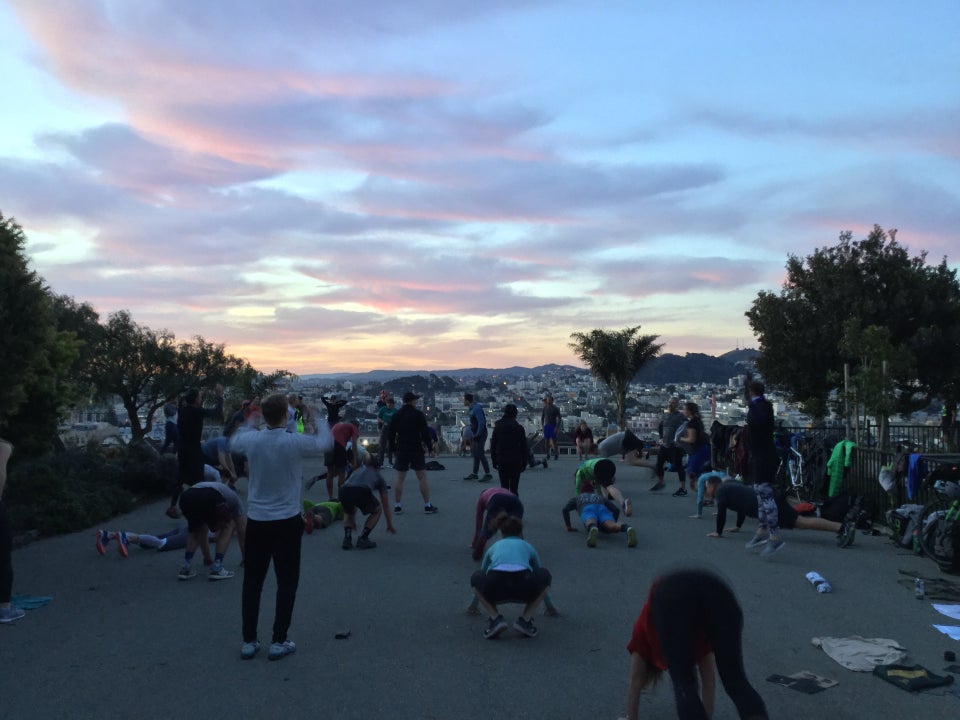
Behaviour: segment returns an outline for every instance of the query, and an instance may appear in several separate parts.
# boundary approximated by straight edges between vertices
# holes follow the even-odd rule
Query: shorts
[[[557,430],[556,425],[552,424],[545,424],[543,427],[544,440],[553,440],[557,439]]]
[[[545,590],[550,587],[552,580],[550,572],[544,568],[538,568],[533,570],[510,572],[505,572],[494,570],[484,573],[480,571],[475,572],[471,578],[471,587],[478,591],[489,603],[496,604],[506,602],[516,602],[527,603],[533,601]]]
[[[608,521],[614,521],[614,516],[610,509],[604,505],[596,504],[586,505],[581,511],[580,516],[581,521],[586,525],[588,520],[595,520],[598,525]]]
[[[188,530],[193,532],[205,525],[212,531],[216,531],[229,523],[232,518],[224,498],[217,490],[208,487],[202,488],[191,487],[184,491],[179,498],[179,506],[188,524]]]
[[[324,454],[324,463],[326,467],[345,468],[347,464],[347,455],[345,447],[338,443],[334,443],[334,446],[332,450]]]
[[[354,513],[358,508],[362,514],[369,515],[380,509],[380,503],[375,497],[370,489],[366,487],[345,486],[340,489],[340,501],[346,514]]]
[[[711,458],[711,449],[710,445],[703,445],[698,448],[691,450],[686,467],[686,472],[691,475],[698,475],[702,473],[710,462]]]
[[[425,454],[421,448],[419,451],[398,450],[396,455],[394,465],[395,469],[400,472],[405,472],[411,469],[415,471],[422,471],[426,469]]]

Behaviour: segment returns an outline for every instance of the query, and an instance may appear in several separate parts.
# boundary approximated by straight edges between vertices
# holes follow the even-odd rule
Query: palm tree
[[[589,368],[592,374],[607,385],[613,394],[617,410],[617,422],[620,429],[625,427],[626,394],[627,388],[637,373],[648,361],[659,356],[663,344],[656,343],[658,335],[638,335],[641,325],[617,331],[608,331],[596,328],[588,333],[572,333],[570,347]]]

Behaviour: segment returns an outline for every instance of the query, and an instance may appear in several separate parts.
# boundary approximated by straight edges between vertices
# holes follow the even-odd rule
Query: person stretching
[[[715,695],[715,669],[719,674],[725,690],[742,720],[767,720],[768,716],[764,702],[748,680],[743,666],[742,645],[743,614],[734,594],[725,582],[712,573],[696,568],[665,573],[654,580],[640,614],[635,623],[627,649],[630,654],[630,671],[627,710],[627,720],[637,720],[639,716],[639,701],[642,690],[657,680],[664,670],[668,671],[673,685],[677,714],[679,720],[706,720],[713,714]],[[700,672],[702,696],[698,689],[695,667]]]

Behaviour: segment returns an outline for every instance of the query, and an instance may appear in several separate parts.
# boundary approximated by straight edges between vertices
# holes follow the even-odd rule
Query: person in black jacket
[[[495,423],[491,439],[490,449],[493,468],[498,470],[501,488],[510,490],[513,494],[518,495],[518,487],[521,473],[526,469],[528,461],[528,449],[525,429],[516,420],[518,412],[517,407],[513,404],[507,404],[504,408],[502,418]]]
[[[178,475],[172,488],[170,506],[165,513],[172,518],[179,518],[178,501],[184,485],[192,486],[204,480],[204,457],[201,443],[204,418],[209,417],[223,418],[223,386],[218,384],[214,390],[216,402],[213,408],[204,408],[202,403],[206,392],[192,388],[184,394],[177,413],[177,422],[179,441],[177,452],[178,458]]]
[[[407,392],[403,397],[403,405],[390,419],[388,433],[388,451],[395,455],[395,466],[397,474],[394,486],[395,504],[393,510],[394,516],[402,513],[402,495],[404,481],[408,470],[412,468],[417,476],[420,491],[424,504],[424,512],[430,514],[437,513],[437,507],[431,503],[426,473],[425,450],[431,443],[426,416],[415,405],[420,396],[412,392]]]

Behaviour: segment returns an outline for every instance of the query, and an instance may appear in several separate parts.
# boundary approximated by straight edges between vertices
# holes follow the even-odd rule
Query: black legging
[[[685,483],[686,477],[686,472],[683,462],[684,450],[676,445],[672,447],[661,447],[658,452],[657,460],[655,470],[655,474],[658,479],[663,479],[665,472],[665,462],[671,462],[672,470],[678,473],[678,477],[681,484]]]
[[[0,603],[7,603],[11,601],[13,576],[12,559],[12,530],[4,503],[0,499]]]
[[[509,464],[500,464],[498,467],[499,478],[501,487],[508,490],[514,494],[519,495],[518,489],[521,474],[525,469],[525,465],[516,466]]]
[[[725,690],[737,708],[740,718],[752,720],[767,720],[766,706],[746,677],[743,665],[741,636],[743,623],[742,612],[732,591],[718,576],[699,570],[684,570],[662,576],[651,591],[650,598],[651,620],[658,634],[663,654],[673,685],[678,716],[682,720],[707,720],[707,714],[699,695],[695,672],[695,645],[698,632],[704,633],[715,656],[717,670]]]

